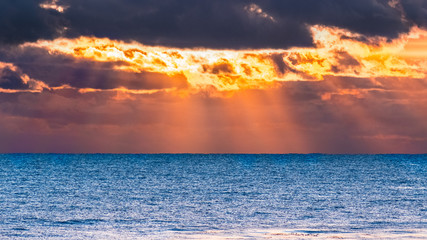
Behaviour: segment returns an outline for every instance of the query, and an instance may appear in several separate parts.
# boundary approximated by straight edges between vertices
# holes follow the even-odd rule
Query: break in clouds
[[[427,25],[427,2],[422,0],[307,0],[291,1],[269,0],[179,0],[54,0],[41,0],[0,1],[0,152],[237,152],[260,153],[315,152],[338,153],[387,153],[392,152],[423,153],[427,144],[427,107],[426,43],[422,41]]]

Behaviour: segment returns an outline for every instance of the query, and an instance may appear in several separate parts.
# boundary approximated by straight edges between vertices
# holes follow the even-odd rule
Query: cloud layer
[[[288,48],[296,46],[314,46],[309,27],[313,25],[323,25],[339,27],[370,37],[375,36],[394,38],[416,26],[424,29],[427,25],[427,6],[424,0],[340,0],[308,0],[304,1],[258,0],[251,1],[241,0],[168,0],[162,1],[144,0],[140,1],[130,0],[80,0],[32,1],[19,0],[15,1],[3,1],[0,6],[0,14],[3,18],[0,22],[0,42],[9,44],[42,39],[51,39],[58,36],[69,37],[92,36],[127,41],[132,40],[151,45],[159,45],[179,47],[236,48]]]
[[[57,12],[44,9],[38,5],[42,2],[39,0],[30,1],[24,0],[16,0],[12,1],[0,1],[0,44],[17,44],[29,41],[35,41],[39,39],[51,39],[57,36],[59,36],[64,27],[63,17]]]
[[[0,93],[1,141],[0,151],[5,152],[23,151],[52,152],[246,152],[255,153],[264,152],[281,153],[285,152],[370,153],[383,153],[398,152],[421,153],[425,151],[427,129],[425,107],[427,103],[427,81],[422,79],[406,79],[402,78],[370,80],[366,79],[336,77],[316,82],[283,82],[281,87],[261,90],[241,90],[228,97],[215,96],[215,92],[202,91],[184,97],[164,92],[149,94],[137,94],[105,91],[82,93],[73,89],[46,90],[41,93]]]
[[[427,145],[427,56],[427,3],[423,0],[252,0],[101,0],[16,0],[0,2],[0,152],[160,152],[309,153],[313,152],[336,153],[424,153]]]
[[[399,34],[408,32],[412,26],[426,27],[426,1],[406,0],[398,1],[376,0],[361,0],[357,1],[349,0],[308,0],[304,1],[258,0],[251,1],[241,0],[201,0],[134,1],[130,0],[122,1],[117,0],[97,1],[74,0],[60,2],[71,7],[63,14],[70,27],[67,36],[75,37],[83,35],[93,35],[97,37],[105,37],[122,40],[135,40],[146,44],[182,47],[237,48],[287,48],[295,46],[312,46],[312,39],[308,26],[315,25],[323,25],[339,27],[368,36],[381,36],[395,39]]]

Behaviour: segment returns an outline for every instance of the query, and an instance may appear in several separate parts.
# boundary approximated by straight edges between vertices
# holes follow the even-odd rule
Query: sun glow
[[[255,50],[184,49],[153,46],[148,46],[135,42],[128,43],[104,38],[82,37],[75,39],[58,39],[51,41],[39,41],[35,43],[27,43],[22,46],[27,46],[47,48],[51,54],[66,54],[77,58],[88,59],[95,61],[114,62],[116,69],[135,72],[154,72],[166,74],[171,77],[179,75],[185,76],[192,87],[199,89],[205,89],[214,86],[217,90],[226,91],[255,88],[260,89],[273,86],[275,82],[300,80],[311,81],[323,80],[325,76],[340,76],[370,78],[381,77],[402,77],[423,78],[425,74],[425,61],[418,61],[405,56],[407,42],[416,35],[421,36],[425,33],[418,29],[414,29],[411,33],[391,42],[383,38],[375,38],[365,39],[360,35],[341,29],[314,25],[311,29],[313,36],[315,47],[311,48],[295,48],[284,50],[271,49]]]
[[[47,1],[39,5],[40,7],[46,9],[50,9],[55,10],[61,13],[62,13],[69,7],[65,6],[61,6],[57,4],[58,2],[58,0],[50,0],[52,1]]]

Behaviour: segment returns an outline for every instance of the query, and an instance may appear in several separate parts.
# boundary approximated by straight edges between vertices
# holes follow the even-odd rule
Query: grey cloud
[[[427,1],[423,0],[401,0],[401,5],[405,14],[406,19],[410,21],[420,27],[425,28],[427,27]]]
[[[0,51],[0,61],[11,62],[20,67],[24,73],[28,74],[32,78],[42,81],[50,87],[57,87],[67,85],[77,88],[112,89],[123,87],[124,88],[134,90],[145,90],[171,88],[186,88],[188,84],[185,76],[179,75],[171,77],[161,73],[145,72],[139,73],[113,69],[127,64],[123,62],[100,62],[78,59],[69,56],[57,54],[50,54],[46,49],[28,47],[24,48],[8,47]]]
[[[63,20],[58,12],[49,10],[42,9],[39,5],[42,1],[40,0],[4,0],[0,2],[0,44],[17,44],[29,41],[35,41],[39,39],[51,39],[59,35],[59,31],[63,30],[64,24]]]
[[[29,85],[25,83],[20,74],[14,71],[8,67],[4,67],[0,72],[0,88],[4,89],[17,90],[21,90],[30,89]]]
[[[81,0],[62,0],[71,7],[65,12],[65,17],[69,21],[70,29],[67,36],[91,35],[127,40],[135,40],[148,44],[185,47],[240,48],[285,48],[295,46],[312,46],[312,38],[306,26],[317,24],[340,27],[369,36],[384,36],[390,38],[395,38],[401,33],[408,32],[411,26],[415,24],[425,27],[424,2],[413,0],[401,1],[408,21],[403,19],[401,11],[389,5],[387,0],[307,0],[303,1],[257,0],[252,1],[238,0],[207,0],[203,1],[199,0],[134,1],[130,0],[123,1],[113,0],[102,1],[98,0],[87,1]],[[248,14],[246,7],[251,4],[255,4],[272,19]]]
[[[394,7],[390,5],[388,0],[291,0],[287,1],[277,0],[164,0],[61,0],[56,3],[68,7],[63,14],[51,9],[43,9],[39,5],[42,1],[14,0],[16,1],[1,1],[0,6],[0,43],[14,44],[41,39],[50,39],[60,36],[70,37],[87,36],[105,37],[123,40],[135,40],[145,44],[181,47],[240,48],[287,48],[297,46],[312,46],[312,36],[307,26],[317,24],[345,28],[363,35],[361,39],[373,36],[383,36],[391,39],[409,31],[412,26],[427,27],[427,3],[423,0],[402,0]],[[262,10],[262,14],[252,14],[247,6],[255,6]]]
[[[33,90],[42,91],[45,86],[40,82],[36,80],[32,79],[25,74],[18,68],[12,64],[8,63],[6,64],[0,62],[0,89],[7,90]]]
[[[251,17],[244,8],[251,2],[239,0],[235,1],[221,0],[212,1],[188,0],[179,1],[175,0],[157,1],[147,0],[143,1],[91,0],[93,1],[76,0],[63,2],[71,7],[64,14],[70,25],[68,36],[93,35],[100,37],[107,37],[115,39],[136,40],[146,44],[175,46],[182,47],[242,48],[259,48],[270,47],[274,48],[296,46],[309,46],[313,43],[310,34],[304,23],[295,21],[290,17],[277,22],[272,22],[266,19]]]

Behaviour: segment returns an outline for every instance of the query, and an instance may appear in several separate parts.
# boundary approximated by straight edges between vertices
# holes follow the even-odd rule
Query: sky
[[[2,0],[0,6],[0,152],[53,153],[427,153],[427,1],[421,0],[94,0]]]

